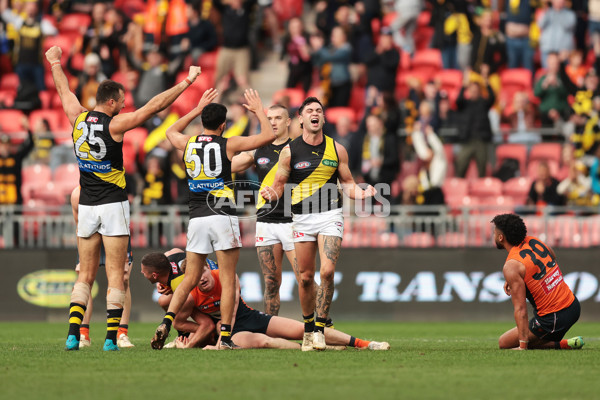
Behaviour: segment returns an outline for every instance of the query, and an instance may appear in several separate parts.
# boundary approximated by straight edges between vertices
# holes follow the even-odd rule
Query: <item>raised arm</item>
[[[68,81],[62,69],[60,62],[62,54],[62,49],[57,46],[52,46],[45,54],[47,60],[51,66],[51,70],[56,89],[61,101],[65,113],[72,127],[78,117],[82,112],[89,111],[81,105],[75,94],[70,91]]]
[[[251,167],[254,163],[254,151],[249,151],[247,152],[243,152],[233,157],[231,169],[232,173],[242,172]]]
[[[262,102],[257,91],[252,89],[247,89],[244,94],[247,104],[243,104],[244,107],[256,115],[260,123],[261,133],[257,135],[246,137],[237,136],[229,138],[227,144],[227,155],[230,160],[238,153],[244,151],[253,150],[266,145],[272,142],[277,138],[268,120],[263,107]]]
[[[172,104],[183,91],[189,87],[201,73],[201,68],[197,66],[191,66],[189,70],[189,74],[186,79],[169,89],[155,96],[145,105],[136,111],[116,116],[110,123],[110,131],[111,135],[122,135],[127,131],[139,126],[149,119],[155,114]]]
[[[272,201],[281,198],[284,192],[284,187],[288,180],[291,169],[290,165],[291,155],[289,144],[281,150],[278,167],[274,180],[273,187],[266,187],[260,191],[260,195],[267,201]]]
[[[190,137],[182,133],[189,124],[202,113],[202,110],[215,99],[218,93],[215,89],[212,88],[205,91],[196,107],[191,111],[168,128],[166,132],[166,136],[173,146],[179,150],[184,151],[187,143]]]
[[[338,178],[342,186],[343,193],[352,199],[362,199],[376,195],[376,189],[369,184],[364,190],[356,184],[353,178],[348,165],[348,154],[346,150],[343,146],[336,142],[335,144],[339,159],[338,172]]]
[[[523,350],[527,348],[529,334],[526,298],[526,285],[524,279],[525,269],[524,265],[515,260],[508,260],[503,269],[503,273],[506,281],[512,301],[514,309],[514,316],[517,328],[520,346]]]

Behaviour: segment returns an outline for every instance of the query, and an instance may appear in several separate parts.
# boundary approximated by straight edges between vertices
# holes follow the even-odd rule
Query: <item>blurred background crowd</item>
[[[256,123],[241,105],[240,93],[249,86],[258,89],[266,105],[277,102],[288,106],[293,117],[304,97],[314,95],[326,104],[326,132],[348,148],[351,168],[357,181],[388,184],[392,189],[384,194],[393,204],[466,206],[489,205],[513,210],[525,205],[598,205],[600,201],[599,151],[600,0],[360,0],[303,1],[299,0],[122,0],[107,2],[86,0],[0,1],[0,204],[61,205],[78,182],[78,171],[72,148],[71,129],[65,117],[43,52],[55,44],[63,49],[62,63],[72,89],[86,108],[93,109],[97,84],[109,77],[127,87],[125,112],[133,110],[186,76],[189,65],[201,65],[203,75],[169,108],[126,135],[124,146],[125,167],[133,205],[186,204],[186,183],[184,165],[165,137],[166,128],[196,105],[204,89],[218,87],[221,101],[229,107],[226,136],[256,134]],[[202,131],[199,122],[188,127],[189,133]],[[296,122],[292,123],[292,136],[300,132]],[[244,177],[255,179],[252,170]]]

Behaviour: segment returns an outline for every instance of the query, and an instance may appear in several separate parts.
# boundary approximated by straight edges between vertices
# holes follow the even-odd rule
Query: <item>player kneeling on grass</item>
[[[210,263],[206,262],[199,283],[191,292],[179,313],[175,316],[174,325],[177,330],[190,332],[189,337],[179,336],[176,345],[180,348],[199,347],[214,340],[216,332],[214,327],[220,321],[220,303],[221,285],[218,268],[211,270]],[[236,275],[236,308],[234,312],[233,338],[235,343],[242,348],[261,348],[300,349],[302,345],[288,340],[302,340],[304,333],[304,323],[290,319],[266,314],[248,307],[240,295],[239,280]],[[177,257],[181,258],[182,253],[166,255],[159,252],[146,254],[142,259],[141,266],[142,274],[152,283],[157,283],[173,291],[183,279],[184,272],[181,267],[181,261],[177,262]],[[334,329],[325,329],[326,344],[333,346],[347,346],[377,350],[389,350],[389,343],[361,340]],[[170,296],[164,291],[159,302],[162,306],[169,301]],[[213,349],[217,346],[208,346],[204,348]],[[187,321],[190,316],[195,322]]]
[[[580,336],[566,340],[562,338],[580,317],[580,305],[578,300],[564,281],[553,250],[538,239],[532,236],[527,236],[527,229],[523,220],[516,214],[502,214],[494,217],[492,221],[494,225],[494,241],[498,249],[505,249],[509,253],[503,268],[503,273],[506,281],[504,288],[507,295],[511,296],[514,308],[514,316],[517,326],[503,334],[499,340],[499,348],[504,349],[580,349],[585,343]],[[528,321],[526,298],[534,308],[534,317]]]

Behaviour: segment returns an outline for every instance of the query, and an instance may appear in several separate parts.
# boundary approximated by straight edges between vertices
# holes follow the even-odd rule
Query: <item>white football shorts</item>
[[[209,216],[193,218],[189,221],[187,235],[187,246],[185,250],[199,254],[209,254],[219,250],[225,250],[242,247],[238,218],[237,216],[219,215],[213,215]]]
[[[299,214],[294,214],[292,226],[293,228],[293,238],[294,242],[317,241],[318,235],[327,236],[336,236],[342,238],[344,229],[344,221],[341,207],[328,211],[319,213]]]
[[[112,203],[91,206],[78,204],[78,218],[77,237],[88,238],[97,232],[104,236],[126,236],[130,235],[130,206],[128,201]]]
[[[292,234],[292,223],[276,223],[256,222],[256,247],[268,246],[281,243],[284,251],[294,250],[294,244]]]

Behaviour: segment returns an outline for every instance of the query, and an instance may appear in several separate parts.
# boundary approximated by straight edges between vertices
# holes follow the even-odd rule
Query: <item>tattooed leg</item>
[[[279,292],[282,276],[282,264],[283,250],[281,244],[257,247],[257,251],[259,262],[263,275],[265,284],[264,299],[265,313],[272,315],[278,315],[280,307],[280,297]]]
[[[321,283],[317,294],[316,305],[317,317],[322,318],[327,318],[329,313],[334,291],[334,276],[336,264],[340,253],[341,245],[341,238],[333,236],[323,236],[319,235],[318,239],[320,259],[321,263],[320,270],[320,277]]]

